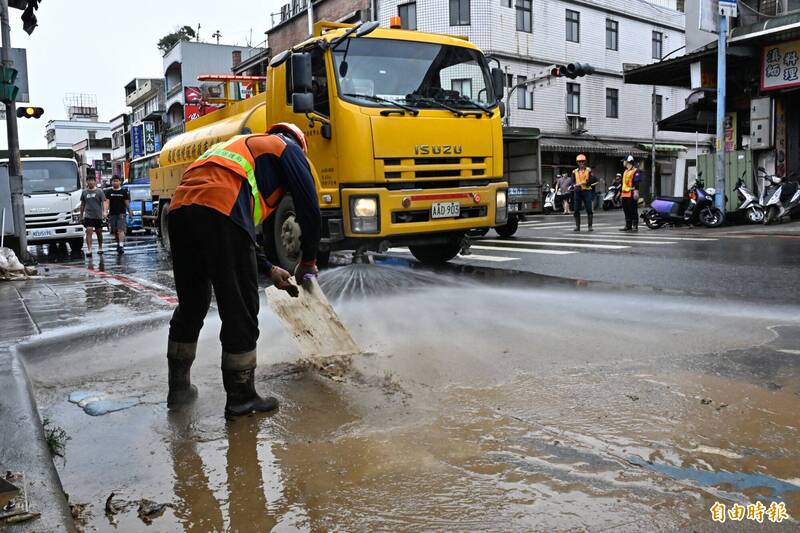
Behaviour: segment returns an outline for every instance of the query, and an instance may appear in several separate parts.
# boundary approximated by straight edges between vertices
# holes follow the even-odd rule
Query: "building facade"
[[[183,132],[187,116],[195,112],[193,96],[206,93],[206,86],[198,81],[198,77],[204,74],[230,74],[233,66],[260,52],[262,49],[239,46],[223,45],[190,41],[178,43],[163,56],[163,63],[165,83],[165,108],[166,112],[163,133],[162,144],[174,136]],[[212,87],[210,96],[214,96]]]
[[[267,42],[272,54],[277,54],[305,40],[309,37],[307,12],[308,0],[294,0],[283,5],[278,13],[273,13],[272,26],[267,32]],[[372,0],[318,0],[313,3],[314,17],[316,22],[321,20],[350,23],[371,20],[371,12]]]
[[[653,133],[653,113],[657,120],[682,108],[689,91],[671,87],[652,88],[624,84],[623,72],[626,68],[656,62],[668,54],[682,54],[685,43],[685,18],[676,1],[569,0],[386,0],[379,3],[379,21],[388,26],[391,17],[400,16],[403,28],[464,36],[498,61],[506,73],[507,126],[541,129],[541,180],[551,183],[555,176],[572,168],[576,154],[585,153],[599,178],[610,181],[621,168],[620,158],[633,153],[648,169]],[[658,132],[656,140],[658,169],[657,191],[670,194],[685,183],[687,160],[694,160],[695,136],[686,134]],[[593,74],[578,78],[548,77],[529,85],[520,85],[548,73],[550,66],[577,62],[590,64],[596,69]],[[707,138],[703,137],[700,144],[707,149]],[[649,194],[649,179],[642,189]]]
[[[72,149],[73,144],[86,139],[102,139],[111,137],[111,126],[109,122],[100,122],[95,115],[94,119],[85,119],[77,118],[69,120],[51,120],[47,122],[45,136],[48,149]]]
[[[111,130],[112,149],[111,153],[112,169],[112,175],[116,175],[124,178],[127,177],[127,169],[130,159],[130,145],[129,116],[126,112],[114,117],[110,120]]]
[[[89,173],[93,173],[98,181],[98,185],[105,185],[109,184],[113,173],[112,158],[112,140],[109,136],[105,138],[95,139],[86,138],[73,144],[70,148],[74,151],[79,167],[80,175],[83,183],[85,183],[85,179]]]

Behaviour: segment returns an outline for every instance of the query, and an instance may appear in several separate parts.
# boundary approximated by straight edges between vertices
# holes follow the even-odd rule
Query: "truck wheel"
[[[168,251],[170,251],[170,243],[168,227],[168,217],[170,206],[170,202],[164,202],[159,209],[159,217],[158,232],[163,247]]]
[[[301,255],[301,244],[300,240],[301,230],[295,219],[295,210],[293,200],[289,195],[285,195],[275,210],[263,225],[262,230],[265,251],[269,259],[275,264],[287,270],[292,273],[299,260]]]
[[[515,217],[516,218],[509,218],[506,224],[501,226],[496,227],[495,230],[499,236],[504,237],[510,237],[514,235],[517,231],[519,226],[519,219]]]
[[[68,240],[69,247],[72,253],[77,254],[82,248],[84,244],[84,237],[74,238]]]
[[[460,239],[454,238],[446,243],[434,245],[410,245],[409,249],[415,258],[419,261],[424,264],[434,265],[446,263],[458,255],[461,250],[461,246]]]

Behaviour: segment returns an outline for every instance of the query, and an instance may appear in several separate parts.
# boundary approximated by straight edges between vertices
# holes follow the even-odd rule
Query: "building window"
[[[657,122],[661,120],[663,116],[663,99],[662,95],[655,95],[655,119]]]
[[[456,92],[460,95],[467,98],[472,99],[472,80],[469,78],[462,79],[455,79],[451,80],[451,89]]]
[[[501,6],[509,8],[512,7],[512,0],[500,0]]]
[[[520,85],[527,81],[527,76],[517,76],[517,85],[519,86],[517,90],[517,105],[519,109],[533,110],[533,95],[529,85]]]
[[[530,33],[532,32],[532,0],[516,0],[516,30]]]
[[[580,85],[575,83],[567,83],[567,103],[566,110],[567,114],[580,115]]]
[[[652,31],[652,58],[661,60],[663,53],[663,33],[655,31]]]
[[[416,2],[412,2],[398,6],[398,14],[401,19],[401,28],[409,30],[417,30]]]
[[[618,89],[606,88],[606,118],[619,118],[619,93]]]
[[[606,49],[615,51],[618,50],[618,32],[619,24],[617,20],[606,19]]]
[[[449,0],[450,16],[450,26],[470,25],[470,0]]]
[[[580,42],[580,13],[572,10],[566,10],[566,40],[572,42]]]

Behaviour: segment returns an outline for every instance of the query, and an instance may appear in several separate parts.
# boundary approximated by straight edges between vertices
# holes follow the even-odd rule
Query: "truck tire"
[[[162,246],[168,251],[170,251],[170,246],[168,222],[168,216],[170,208],[170,202],[163,202],[160,207],[159,211],[158,230],[158,234],[161,240]]]
[[[510,237],[514,235],[517,231],[519,226],[519,219],[515,217],[513,218],[509,218],[505,225],[496,227],[495,230],[499,236],[504,237]]]
[[[423,264],[436,265],[445,263],[456,257],[461,250],[461,239],[455,238],[444,244],[430,245],[410,245],[409,249],[415,258]]]
[[[77,254],[82,248],[84,244],[84,240],[83,236],[78,238],[73,238],[68,240],[69,245],[71,253]]]
[[[300,244],[301,228],[295,220],[295,212],[293,200],[290,195],[284,195],[278,206],[263,225],[262,230],[264,249],[269,260],[280,267],[292,272],[299,261],[301,253]]]

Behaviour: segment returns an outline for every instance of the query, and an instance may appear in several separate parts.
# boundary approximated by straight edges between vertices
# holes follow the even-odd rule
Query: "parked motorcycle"
[[[543,190],[544,198],[543,207],[544,213],[548,215],[558,211],[559,212],[563,211],[563,204],[559,187],[557,185],[553,186],[544,183]]]
[[[725,212],[715,207],[714,197],[717,191],[713,188],[705,188],[703,183],[699,177],[689,190],[688,198],[680,197],[656,197],[651,203],[650,208],[644,211],[640,217],[650,229],[657,229],[666,224],[681,225],[691,225],[699,223],[707,227],[719,227],[725,222]]]
[[[759,168],[760,178],[760,187],[761,191],[760,202],[764,210],[763,224],[769,224],[778,222],[785,216],[790,215],[792,211],[800,205],[800,187],[797,182],[787,181],[786,177],[774,175],[768,175],[763,168]]]
[[[621,203],[621,185],[617,184],[613,184],[609,186],[603,199],[603,203],[602,208],[606,211],[612,209],[620,208],[622,204]]]
[[[744,211],[748,221],[752,223],[759,223],[763,222],[765,215],[763,206],[760,201],[759,197],[748,189],[743,178],[739,178],[734,189],[740,201],[738,211]]]

